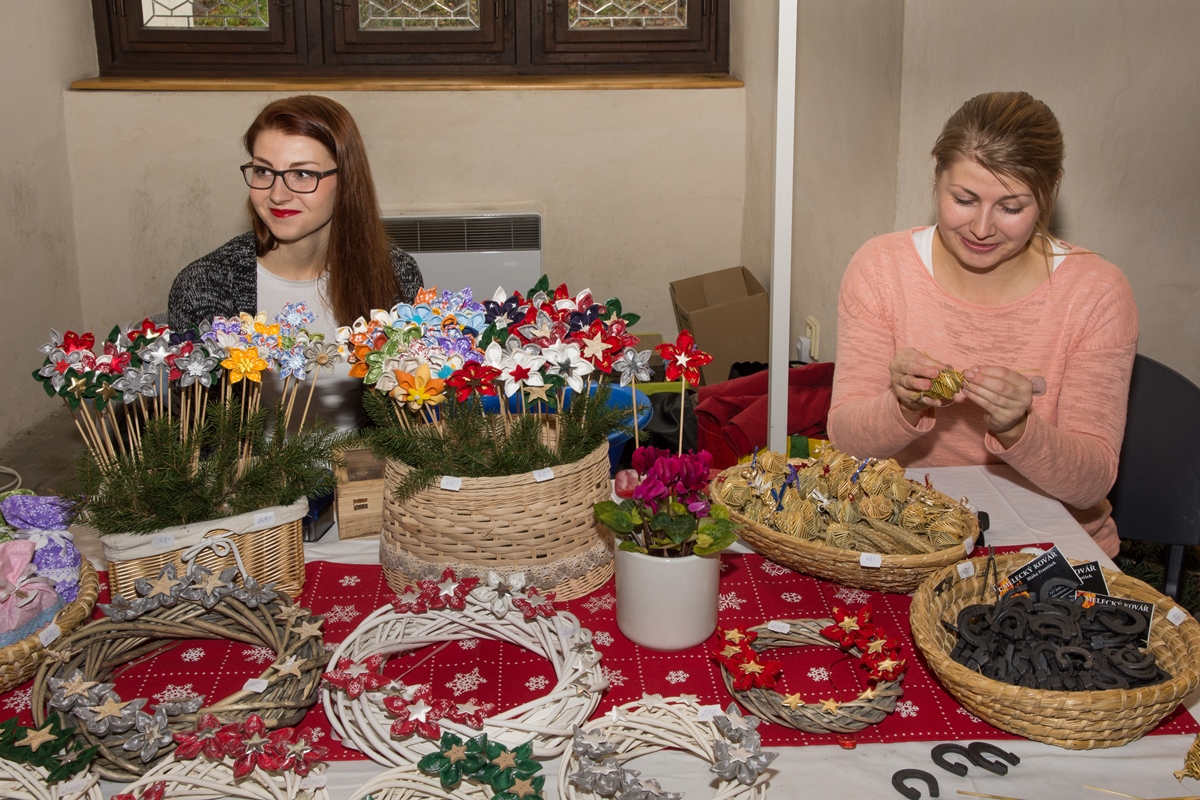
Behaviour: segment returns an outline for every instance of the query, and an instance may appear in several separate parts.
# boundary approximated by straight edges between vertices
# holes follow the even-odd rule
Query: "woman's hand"
[[[982,365],[972,367],[963,372],[966,382],[961,390],[961,394],[984,410],[986,425],[1006,449],[1015,444],[1023,435],[1034,392],[1033,382],[1022,374],[1001,366]]]
[[[949,403],[936,397],[921,396],[921,393],[931,388],[933,379],[947,366],[912,348],[900,348],[894,355],[889,366],[892,392],[898,399],[902,415],[911,425],[915,426],[926,409],[940,407]]]

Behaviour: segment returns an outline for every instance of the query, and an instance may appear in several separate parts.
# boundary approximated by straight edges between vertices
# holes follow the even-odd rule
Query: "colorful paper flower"
[[[267,734],[266,725],[258,714],[251,714],[244,723],[237,725],[228,725],[219,730],[217,735],[227,756],[234,758],[233,773],[235,780],[243,778],[257,768],[267,771],[279,771],[286,759],[278,750]]]
[[[298,729],[290,727],[277,729],[268,735],[272,745],[282,758],[280,769],[292,771],[302,777],[308,775],[312,768],[323,760],[327,753],[327,749],[316,744],[315,730],[308,726]]]
[[[246,348],[230,347],[228,356],[220,365],[228,370],[230,383],[235,384],[245,379],[255,382],[261,382],[262,377],[261,372],[268,369],[268,363],[260,357],[256,347],[251,346]]]
[[[546,374],[560,379],[575,392],[579,394],[583,389],[583,378],[593,372],[594,366],[583,358],[578,344],[573,342],[561,342],[543,347],[542,353],[546,360],[545,365]]]
[[[455,722],[466,725],[477,730],[483,729],[486,718],[495,712],[496,706],[491,703],[480,703],[474,698],[470,698],[466,703],[450,702],[446,708],[445,717]]]
[[[418,589],[414,587],[408,587],[404,592],[396,595],[392,602],[393,609],[398,613],[406,613],[421,614],[428,610],[428,606],[423,593]]]
[[[835,606],[832,611],[833,624],[822,629],[820,634],[844,648],[856,646],[861,642],[866,643],[875,637],[875,627],[870,624],[871,614],[871,607],[864,605],[854,612]]]
[[[536,587],[531,587],[526,593],[512,597],[512,605],[521,611],[526,620],[533,620],[539,616],[546,617],[554,616],[557,612],[553,604],[555,597],[555,592],[550,592],[542,596]]]
[[[449,790],[458,785],[464,777],[472,776],[487,763],[484,753],[484,746],[487,740],[486,734],[474,737],[465,742],[459,737],[449,732],[443,732],[438,750],[421,758],[418,763],[418,769],[425,774],[438,777],[443,787]]]
[[[455,391],[456,402],[465,403],[472,393],[477,393],[481,396],[496,396],[496,388],[493,382],[499,377],[500,373],[498,369],[472,361],[468,361],[445,381],[445,385],[449,387]]]
[[[712,362],[712,356],[695,348],[695,341],[690,331],[684,330],[679,335],[674,345],[666,343],[657,345],[655,349],[664,360],[665,372],[668,381],[676,381],[682,378],[695,387],[700,381],[700,367]]]
[[[176,759],[190,760],[196,758],[201,753],[208,758],[219,762],[224,756],[224,748],[217,734],[223,726],[214,714],[207,713],[202,715],[195,730],[174,733],[173,738],[177,745],[174,754]]]
[[[443,718],[447,702],[439,699],[432,704],[428,703],[428,689],[423,689],[414,694],[411,700],[396,696],[384,697],[384,707],[396,718],[390,729],[391,735],[397,738],[403,738],[415,732],[422,737],[430,739],[438,739],[442,733],[437,721]]]
[[[334,365],[340,361],[344,360],[344,356],[337,344],[321,341],[312,341],[304,349],[305,361],[305,371],[310,373],[320,369],[331,371]]]
[[[361,664],[349,658],[339,658],[337,668],[326,673],[322,677],[325,682],[341,688],[350,699],[356,699],[365,691],[375,691],[392,680],[380,674],[379,670],[385,659],[384,655],[378,654],[369,657]]]
[[[626,347],[612,363],[612,369],[620,375],[620,386],[627,386],[634,381],[648,382],[652,380],[653,374],[649,366],[649,360],[651,356],[651,350],[636,351],[633,347]]]
[[[444,402],[446,398],[444,392],[445,384],[443,380],[431,377],[430,370],[427,365],[423,364],[413,373],[398,371],[394,374],[398,385],[392,396],[398,401],[407,404],[410,409],[415,411],[424,406],[435,406]]]
[[[465,606],[466,599],[470,592],[480,582],[478,577],[457,578],[452,568],[447,568],[442,574],[441,579],[430,579],[419,581],[418,584],[429,608],[436,609],[450,608],[461,611]]]

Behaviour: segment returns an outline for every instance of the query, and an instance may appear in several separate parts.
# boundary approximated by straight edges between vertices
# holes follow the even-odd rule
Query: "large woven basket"
[[[0,692],[6,692],[24,683],[33,677],[45,653],[45,646],[40,642],[40,631],[0,649]],[[65,636],[90,619],[99,591],[98,576],[90,561],[84,557],[80,566],[79,592],[76,600],[64,606],[55,616],[52,623],[58,626],[61,636]]]
[[[955,567],[938,571],[920,586],[911,604],[911,623],[914,639],[938,680],[967,710],[996,727],[1016,735],[1070,749],[1091,749],[1119,746],[1142,737],[1180,704],[1200,683],[1200,624],[1189,615],[1177,626],[1166,617],[1178,604],[1143,582],[1115,571],[1103,570],[1111,595],[1155,603],[1155,610],[1147,649],[1173,679],[1157,685],[1133,690],[1073,691],[1046,691],[1013,686],[987,678],[952,660],[949,655],[956,637],[941,625],[940,620],[954,621],[959,611],[969,604],[994,601],[994,595],[981,599],[986,559],[975,559],[975,577],[959,580]],[[997,573],[1002,577],[1033,558],[1030,554],[996,556]],[[948,580],[953,582],[939,594],[937,589]]]
[[[168,529],[155,534],[120,534],[101,537],[108,564],[108,580],[111,593],[135,597],[134,580],[156,577],[165,563],[173,563],[179,575],[184,571],[183,551],[203,539],[226,535],[235,544],[246,571],[260,584],[274,583],[277,590],[295,598],[302,592],[305,579],[303,539],[303,519],[308,511],[308,499],[303,496],[290,506],[280,506],[227,518]],[[218,555],[206,548],[194,561],[217,572],[237,565],[233,554]]]
[[[978,522],[973,514],[964,515],[970,530],[965,542],[934,553],[915,555],[882,555],[880,567],[865,567],[861,562],[862,552],[838,548],[788,535],[751,520],[730,508],[730,518],[742,525],[738,536],[757,552],[770,560],[799,572],[834,582],[844,586],[893,593],[907,593],[913,591],[927,577],[935,571],[963,560],[973,547],[979,533]],[[953,499],[932,489],[921,487],[920,491],[932,499],[951,504],[956,503]],[[726,471],[743,469],[739,465]],[[713,502],[721,503],[714,495]]]
[[[582,460],[553,468],[553,479],[537,482],[532,473],[488,478],[462,478],[459,491],[446,491],[435,485],[402,502],[395,500],[394,489],[408,469],[402,462],[389,460],[385,476],[384,522],[379,555],[390,587],[398,592],[420,580],[438,577],[449,566],[459,575],[486,578],[490,570],[504,576],[523,572],[528,585],[555,592],[560,600],[582,596],[604,584],[612,574],[612,539],[595,522],[592,505],[611,496],[607,442]]]

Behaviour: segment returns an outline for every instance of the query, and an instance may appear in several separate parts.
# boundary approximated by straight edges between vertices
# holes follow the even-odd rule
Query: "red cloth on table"
[[[739,458],[767,445],[768,387],[768,371],[762,372],[700,388],[696,413],[698,424],[698,446],[713,454],[713,467],[722,468],[735,464]],[[787,431],[789,435],[817,436],[824,437],[826,421],[830,406],[834,365],[831,361],[789,368],[788,383],[788,412]]]

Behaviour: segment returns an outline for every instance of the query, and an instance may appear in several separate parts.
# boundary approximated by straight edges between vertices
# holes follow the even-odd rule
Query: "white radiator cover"
[[[514,291],[525,292],[536,283],[543,271],[541,245],[541,216],[536,214],[462,214],[429,216],[390,216],[383,219],[389,241],[400,246],[415,258],[421,270],[425,286],[454,291],[470,287],[476,300],[490,299],[499,286],[510,294]]]

